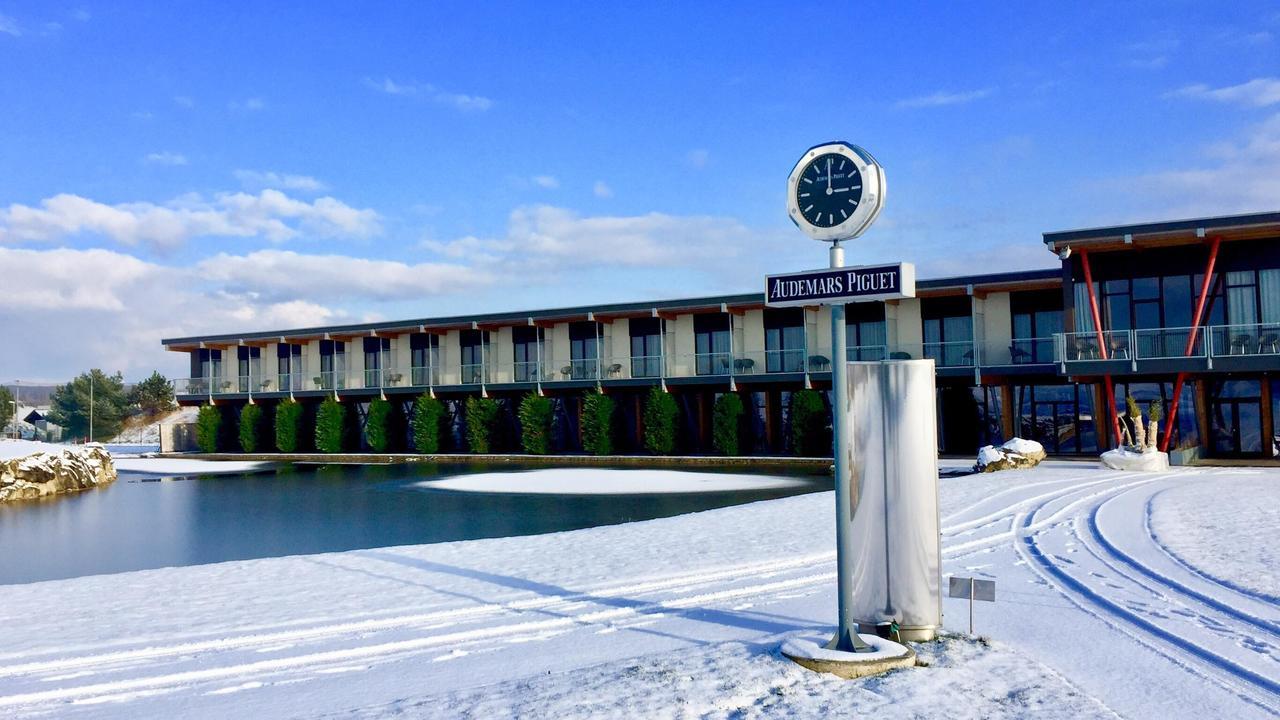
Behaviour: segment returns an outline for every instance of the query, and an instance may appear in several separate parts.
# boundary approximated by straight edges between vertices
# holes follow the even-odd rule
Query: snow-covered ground
[[[270,468],[273,463],[257,461],[209,461],[179,458],[138,457],[127,454],[117,455],[113,453],[113,463],[117,472],[172,476],[190,476],[255,472]],[[0,459],[20,457],[43,451],[57,452],[64,448],[73,446],[24,440],[0,439]]]
[[[194,423],[198,414],[199,408],[192,406],[179,408],[142,424],[132,424],[124,429],[110,442],[116,444],[158,445],[160,441],[160,426],[164,424],[185,423]]]
[[[1211,567],[1220,553],[1274,542],[1275,519],[1230,510],[1278,505],[1280,470],[1182,470],[1152,475],[1106,471],[1086,464],[1048,462],[1036,469],[943,479],[944,572],[996,578],[999,603],[977,607],[977,629],[990,643],[955,636],[917,647],[930,666],[859,681],[843,681],[799,669],[776,652],[782,640],[827,629],[834,616],[833,499],[827,492],[645,522],[544,535],[288,557],[0,587],[0,715],[20,717],[619,717],[804,717],[871,714],[888,717],[1216,717],[1272,717],[1280,706],[1280,607],[1239,574],[1278,571],[1270,555]],[[1230,505],[1209,523],[1212,541],[1174,538],[1160,517],[1167,510],[1172,524],[1199,511],[1207,485],[1214,485],[1213,502]],[[946,625],[953,634],[967,626],[967,604],[946,600]]]
[[[738,473],[696,473],[667,470],[636,470],[622,469],[607,473],[591,468],[556,468],[518,472],[468,474],[417,483],[424,488],[471,492],[549,494],[651,494],[721,492],[740,490],[762,490],[802,486],[805,482],[787,477],[754,475]]]

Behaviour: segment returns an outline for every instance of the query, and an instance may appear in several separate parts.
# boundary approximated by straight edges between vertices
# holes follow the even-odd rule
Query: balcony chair
[[[619,363],[615,363],[607,366],[606,372],[609,377],[619,377],[623,366]]]
[[[1252,339],[1250,335],[1244,334],[1231,337],[1229,347],[1229,354],[1233,355],[1238,354],[1243,355],[1247,354]]]
[[[264,379],[259,383],[260,391],[265,392],[269,389],[272,384],[272,379]]]
[[[572,366],[566,365],[561,368],[560,372],[564,380],[569,380],[572,376]]]
[[[1276,333],[1268,333],[1260,337],[1258,345],[1258,353],[1263,354],[1265,347],[1270,354],[1275,354],[1280,352],[1280,334]]]
[[[831,362],[826,356],[818,355],[813,355],[808,358],[810,370],[822,372],[829,369]]]
[[[1010,356],[1012,364],[1024,364],[1032,361],[1032,355],[1027,351],[1017,346],[1017,344],[1010,344]]]
[[[1076,352],[1075,359],[1080,360],[1090,360],[1098,358],[1097,345],[1092,341],[1078,339],[1075,342],[1075,350]]]
[[[386,377],[388,385],[398,385],[403,378],[403,375],[400,373],[389,373]]]
[[[734,360],[733,365],[735,374],[753,373],[754,369],[754,360],[750,358],[738,358]]]
[[[894,351],[889,354],[889,359],[894,360],[909,360],[913,358],[910,353],[902,351]]]
[[[962,355],[962,361],[961,366],[974,366],[974,351],[971,349],[965,351]]]
[[[1129,343],[1127,337],[1112,337],[1109,341],[1110,359],[1129,359]]]

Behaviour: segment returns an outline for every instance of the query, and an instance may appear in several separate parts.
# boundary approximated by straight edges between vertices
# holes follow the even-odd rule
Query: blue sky
[[[138,377],[155,368],[181,375],[182,359],[159,350],[161,336],[756,290],[764,273],[821,266],[823,246],[801,237],[784,215],[784,178],[805,147],[842,138],[869,148],[887,169],[888,203],[877,225],[849,251],[851,261],[911,260],[928,276],[1051,265],[1038,233],[1083,226],[1280,208],[1280,9],[1273,3],[1138,3],[1057,10],[1051,3],[1011,10],[1007,4],[505,3],[500,11],[474,3],[297,3],[284,10],[265,3],[25,3],[0,0],[0,272],[9,301],[0,303],[2,377],[57,380],[92,365]]]

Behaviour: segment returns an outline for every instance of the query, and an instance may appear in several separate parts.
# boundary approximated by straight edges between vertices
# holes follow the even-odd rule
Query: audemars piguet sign
[[[889,265],[846,267],[767,276],[766,281],[766,305],[776,307],[840,304],[911,297],[915,297],[915,272],[912,263],[897,263]]]

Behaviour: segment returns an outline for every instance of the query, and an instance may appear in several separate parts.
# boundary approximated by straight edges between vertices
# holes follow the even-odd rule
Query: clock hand
[[[831,184],[831,159],[828,157],[826,170],[827,174],[827,187],[826,192],[829,196],[833,192]]]

